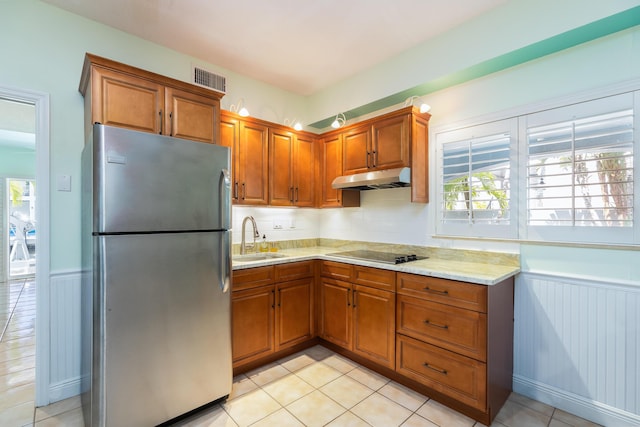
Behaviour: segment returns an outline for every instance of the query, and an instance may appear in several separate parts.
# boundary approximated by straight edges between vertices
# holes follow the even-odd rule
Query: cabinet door
[[[351,319],[352,315],[351,300],[351,286],[347,283],[321,278],[320,285],[320,316],[320,336],[326,340],[347,349],[351,349]]]
[[[353,290],[353,352],[385,366],[395,370],[395,296],[393,292],[384,291],[364,286],[354,285]]]
[[[342,149],[343,147],[341,134],[324,139],[321,144],[321,194],[320,207],[356,207],[360,205],[360,191],[345,191],[334,189],[331,184],[335,178],[342,175],[342,165],[343,161]]]
[[[291,132],[277,129],[271,129],[269,133],[269,195],[270,205],[277,206],[291,206],[294,201],[293,170],[293,155],[295,139],[295,135]]]
[[[238,164],[236,172],[239,181],[233,185],[238,187],[238,204],[261,205],[268,205],[268,129],[266,126],[242,121],[240,124],[240,135],[237,153],[238,157]]]
[[[372,125],[373,141],[371,155],[372,160],[370,166],[373,169],[386,169],[410,166],[410,143],[409,139],[410,129],[410,115],[404,115],[402,116],[389,118],[376,122]]]
[[[337,135],[322,142],[322,169],[321,173],[322,177],[322,197],[320,203],[322,207],[329,207],[340,206],[341,202],[341,191],[336,189],[332,188],[331,184],[335,178],[342,175],[342,139],[341,135]]]
[[[289,347],[309,339],[313,336],[313,313],[312,306],[313,278],[299,280],[276,285],[276,295],[277,301],[275,325],[276,325],[276,351],[285,348]]]
[[[274,325],[275,293],[274,286],[266,286],[258,288],[232,292],[232,350],[234,367],[270,354],[274,351]]]
[[[296,141],[293,166],[294,166],[294,205],[302,207],[313,207],[315,198],[315,140],[313,139],[298,136]]]
[[[345,175],[366,172],[372,167],[373,160],[371,151],[371,131],[369,126],[366,126],[353,129],[343,134],[343,169],[342,173]]]
[[[237,203],[239,198],[239,179],[237,175],[239,158],[238,153],[238,147],[240,136],[240,121],[225,114],[221,114],[220,125],[220,144],[227,147],[231,148],[232,158],[231,164],[232,186],[232,198],[234,203]]]
[[[91,123],[99,122],[106,125],[123,127],[140,131],[163,134],[162,121],[164,101],[164,86],[158,83],[105,69],[95,66],[92,70],[92,118]]]
[[[208,143],[219,143],[219,138],[218,132],[220,119],[219,115],[220,113],[219,100],[210,98],[189,92],[169,87],[167,86],[165,96],[165,119],[166,123],[165,127],[165,132],[171,136]]]
[[[429,133],[428,128],[430,116],[417,116],[414,114],[412,119],[411,142],[411,201],[415,203],[428,203],[429,199],[429,158],[428,139]]]

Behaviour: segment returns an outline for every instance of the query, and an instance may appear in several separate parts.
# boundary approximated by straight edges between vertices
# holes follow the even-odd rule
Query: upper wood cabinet
[[[428,128],[429,124],[430,114],[426,113],[420,114],[418,109],[414,107],[410,120],[411,124],[409,136],[411,151],[411,201],[415,203],[428,203],[429,199],[429,151],[428,146],[429,132]]]
[[[368,171],[372,167],[371,156],[371,126],[362,126],[348,130],[342,134],[343,144],[343,161],[342,174],[346,175]]]
[[[356,207],[360,205],[360,192],[353,190],[337,190],[332,187],[333,180],[337,177],[343,175],[342,163],[343,155],[343,135],[339,133],[326,134],[324,139],[318,145],[320,162],[319,183],[320,207]]]
[[[332,131],[324,135],[322,166],[322,182],[323,188],[321,206],[347,206],[338,201],[340,193],[331,188],[331,183],[336,176],[403,167],[411,167],[411,202],[428,203],[428,125],[430,117],[428,113],[420,113],[416,107],[407,107],[402,109],[346,127],[338,131]],[[341,154],[333,144],[340,144]],[[336,164],[335,159],[342,163]]]
[[[269,137],[269,128],[259,121],[243,118],[233,113],[222,111],[220,122],[221,144],[232,149],[232,173],[233,177],[232,196],[234,204],[261,205],[269,205],[269,159],[268,155]]]
[[[389,169],[410,166],[410,114],[403,114],[402,115],[379,120],[375,121],[372,125],[372,140],[371,163],[372,169]]]
[[[223,94],[93,55],[86,53],[79,89],[85,98],[85,124],[87,133],[94,123],[123,127],[139,131],[155,133],[209,143],[219,143],[220,99]]]
[[[408,137],[410,132],[410,115],[405,113],[399,116],[394,116],[382,119],[377,119],[362,126],[357,125],[343,134],[343,171],[345,175],[364,172],[410,166],[410,141]]]
[[[311,136],[293,132],[283,128],[271,128],[269,136],[269,198],[271,206],[290,206],[311,207],[315,206],[315,138]]]

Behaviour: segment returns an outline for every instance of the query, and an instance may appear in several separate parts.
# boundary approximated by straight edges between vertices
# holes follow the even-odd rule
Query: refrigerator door
[[[94,300],[97,321],[94,325],[94,381],[92,393],[93,426],[154,426],[229,394],[232,386],[232,370],[230,324],[230,293],[227,287],[229,272],[220,260],[228,258],[229,232],[94,236],[102,267]]]
[[[106,233],[201,230],[225,230],[230,228],[230,150],[226,147],[219,146],[96,124],[93,129],[93,181],[94,207],[93,232]]]

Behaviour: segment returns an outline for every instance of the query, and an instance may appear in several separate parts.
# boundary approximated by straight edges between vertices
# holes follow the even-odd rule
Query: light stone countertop
[[[315,259],[328,260],[389,270],[460,281],[484,285],[494,285],[510,277],[514,276],[520,272],[520,267],[491,263],[446,259],[431,257],[427,259],[394,265],[377,262],[343,258],[326,255],[341,250],[334,247],[327,247],[317,246],[291,249],[282,249],[272,254],[283,257],[254,261],[240,261],[238,254],[232,257],[233,270],[243,269]],[[464,256],[465,252],[460,250],[461,256]]]

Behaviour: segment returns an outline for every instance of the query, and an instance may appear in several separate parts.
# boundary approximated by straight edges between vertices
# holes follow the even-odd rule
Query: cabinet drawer
[[[402,335],[397,335],[397,346],[396,371],[433,389],[480,410],[486,410],[486,364]]]
[[[232,286],[233,290],[241,290],[274,283],[275,277],[275,271],[274,266],[266,266],[264,267],[258,267],[233,271],[232,279]]]
[[[330,261],[321,261],[321,267],[320,272],[322,276],[326,277],[330,277],[339,280],[351,281],[352,275],[353,265]]]
[[[275,265],[275,281],[280,282],[300,279],[302,278],[313,277],[314,273],[313,265],[313,261],[303,261],[299,262]]]
[[[487,338],[486,319],[486,314],[445,305],[402,295],[397,295],[397,332],[413,337],[481,361],[486,362],[486,342]]]
[[[417,275],[404,273],[398,273],[398,292],[404,294],[462,308],[486,313],[487,309],[487,286]]]
[[[390,291],[395,291],[396,283],[396,272],[388,270],[362,266],[353,266],[353,275],[352,282],[354,283]]]

